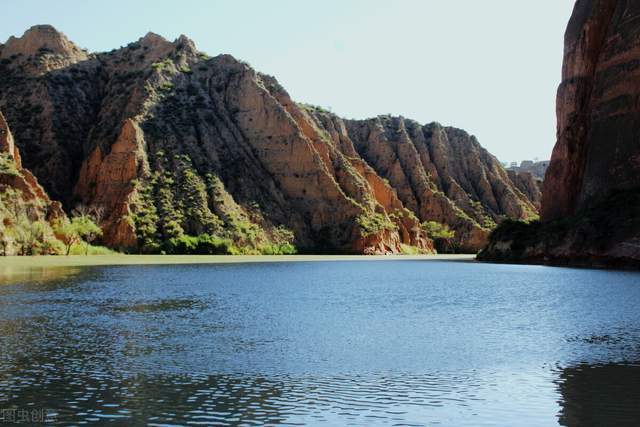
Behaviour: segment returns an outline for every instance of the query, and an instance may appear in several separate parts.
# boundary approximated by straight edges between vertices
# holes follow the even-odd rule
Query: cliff
[[[152,32],[123,48],[104,53],[86,53],[49,26],[38,26],[0,46],[0,104],[14,125],[17,145],[23,150],[24,161],[51,194],[69,209],[79,202],[104,208],[104,240],[109,246],[132,250],[156,251],[161,241],[186,235],[223,235],[256,246],[266,242],[281,241],[284,230],[293,234],[294,243],[303,250],[318,252],[373,253],[399,253],[409,247],[431,253],[434,244],[420,223],[431,220],[450,225],[456,232],[455,246],[462,251],[476,251],[485,244],[489,229],[505,217],[525,219],[536,214],[535,205],[488,152],[465,132],[435,124],[423,126],[407,119],[384,117],[362,121],[350,121],[297,104],[274,78],[261,74],[227,54],[212,58],[197,50],[193,42],[183,35],[171,43]]]
[[[513,227],[497,231],[481,259],[605,266],[637,266],[640,259],[640,224],[638,220],[640,181],[640,106],[640,3],[611,0],[581,0],[576,2],[566,33],[563,71],[557,99],[558,137],[545,179],[541,210],[542,223],[515,229],[519,242],[509,232]]]
[[[57,220],[65,220],[65,214],[60,203],[51,201],[32,173],[23,167],[19,151],[15,144],[12,134],[2,112],[0,112],[0,254],[7,255],[23,252],[31,254],[40,253],[55,253],[56,248],[49,246],[47,242],[55,241],[51,227]]]
[[[319,126],[323,127],[338,147],[350,158],[359,158],[395,190],[401,202],[422,221],[434,221],[449,225],[456,233],[453,244],[464,252],[476,252],[484,246],[490,230],[504,217],[523,219],[535,216],[537,211],[533,202],[517,187],[517,183],[505,171],[496,158],[483,149],[474,137],[459,129],[444,127],[437,123],[422,125],[414,121],[400,117],[382,116],[367,120],[343,120],[332,114],[311,108],[312,112]]]
[[[521,171],[507,170],[508,177],[514,185],[531,203],[538,212],[541,207],[542,197],[543,181],[537,178],[534,173],[526,171]]]

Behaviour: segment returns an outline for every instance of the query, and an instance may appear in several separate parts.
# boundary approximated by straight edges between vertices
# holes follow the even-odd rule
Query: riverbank
[[[294,262],[349,261],[443,261],[474,262],[475,255],[395,255],[391,256],[337,255],[225,255],[130,255],[119,254],[115,255],[61,256],[22,256],[0,257],[0,284],[8,284],[20,282],[42,282],[60,279],[78,274],[85,267],[140,265],[222,264],[259,263]]]
[[[405,261],[409,260],[424,261],[471,261],[475,260],[475,255],[369,255],[265,255],[119,255],[75,256],[24,256],[0,257],[0,268],[69,267],[121,265],[161,265],[194,264],[244,263],[267,262],[306,262],[329,261]]]

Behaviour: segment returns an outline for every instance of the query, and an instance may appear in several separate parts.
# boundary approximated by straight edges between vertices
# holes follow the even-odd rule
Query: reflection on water
[[[0,267],[0,285],[19,283],[43,283],[61,280],[72,277],[80,272],[80,268],[74,267],[34,267],[14,266],[3,264]]]
[[[559,390],[561,394],[561,408],[560,424],[570,426],[604,426],[608,425],[625,426],[637,426],[640,422],[640,363],[608,363],[599,365],[579,364],[575,366],[562,369],[559,374]]]
[[[38,280],[0,287],[0,408],[49,408],[61,424],[100,421],[154,425],[200,423],[205,425],[270,424],[385,425],[633,425],[639,418],[638,365],[627,362],[640,360],[640,282],[634,273],[436,262],[430,263],[393,261],[180,266],[139,266],[84,268],[48,281]]]

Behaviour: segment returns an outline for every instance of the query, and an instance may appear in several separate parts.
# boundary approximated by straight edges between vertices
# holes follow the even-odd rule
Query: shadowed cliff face
[[[32,201],[37,202],[38,209],[34,209],[34,216],[41,219],[51,219],[60,218],[64,216],[61,205],[57,202],[52,202],[31,172],[23,167],[20,155],[18,148],[15,144],[13,136],[5,119],[1,111],[0,114],[0,156],[2,156],[2,169],[0,169],[0,188],[4,189],[9,188],[20,191],[20,198],[25,201]]]
[[[5,109],[26,163],[51,195],[70,208],[79,202],[105,207],[104,241],[114,247],[135,248],[146,238],[140,231],[153,223],[152,232],[165,238],[184,233],[193,235],[245,224],[257,227],[257,234],[271,235],[279,226],[293,230],[298,247],[316,251],[367,253],[401,252],[404,244],[432,252],[433,244],[420,225],[427,220],[449,224],[456,232],[456,246],[466,251],[477,251],[485,243],[489,228],[504,217],[524,218],[536,214],[534,206],[490,154],[465,132],[436,125],[421,126],[405,119],[381,118],[359,122],[316,113],[295,103],[274,78],[260,74],[227,54],[212,58],[198,51],[191,40],[182,36],[172,43],[152,33],[123,48],[106,53],[87,54],[49,26],[36,27],[0,46],[0,107]]]
[[[640,95],[640,3],[633,1],[601,0],[578,0],[566,32],[563,78],[557,97],[558,139],[545,178],[541,209],[542,223],[528,226],[509,224],[496,230],[487,249],[481,253],[480,259],[519,262],[534,262],[609,267],[640,267]]]
[[[10,255],[15,254],[16,250],[14,243],[20,239],[26,241],[29,236],[38,234],[52,239],[52,225],[58,221],[65,221],[66,217],[60,203],[50,199],[33,174],[22,166],[20,154],[8,125],[1,111],[0,113],[0,255]],[[50,253],[45,247],[39,252],[44,254],[54,253],[53,248]]]
[[[612,190],[630,189],[640,185],[640,146],[637,142],[640,137],[639,115],[640,79],[640,3],[632,1],[602,0],[579,0],[576,5],[565,35],[565,54],[563,70],[563,81],[558,92],[557,108],[558,124],[558,139],[545,180],[545,194],[542,205],[542,219],[547,221],[575,213],[589,204],[591,199],[605,196]]]
[[[560,425],[570,426],[587,425],[601,426],[613,424],[620,426],[635,426],[640,416],[640,396],[637,385],[640,378],[640,367],[637,363],[621,364],[610,364],[597,365],[581,364],[563,369],[558,380],[558,388],[562,396],[560,403],[561,409],[558,421]]]

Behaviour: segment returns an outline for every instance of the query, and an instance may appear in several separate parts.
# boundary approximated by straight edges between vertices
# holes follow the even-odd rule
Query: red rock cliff
[[[535,208],[495,159],[465,132],[436,125],[423,126],[402,118],[378,118],[366,121],[348,121],[318,114],[294,102],[273,77],[263,75],[227,54],[209,58],[184,35],[172,42],[152,33],[125,47],[105,53],[87,54],[51,27],[38,26],[0,47],[0,108],[4,107],[12,123],[25,165],[32,170],[52,196],[63,201],[69,210],[78,202],[105,208],[104,241],[111,246],[136,250],[141,241],[157,241],[185,234],[224,233],[235,228],[262,230],[251,234],[258,241],[284,227],[294,232],[296,246],[315,252],[398,253],[410,246],[429,252],[434,246],[421,225],[425,221],[444,222],[456,230],[456,246],[463,251],[475,252],[485,243],[489,228],[506,216],[523,219],[535,213]]]
[[[33,205],[32,214],[33,219],[46,220],[51,222],[65,217],[61,204],[50,199],[34,175],[28,170],[23,167],[19,151],[15,144],[13,136],[5,119],[4,115],[0,111],[0,159],[2,162],[0,169],[0,191],[4,191],[9,188],[18,191],[19,202],[29,202]]]
[[[640,46],[640,2],[613,0],[578,0],[565,35],[565,50],[561,84],[557,95],[558,138],[545,179],[542,207],[542,220],[548,221],[572,214],[587,206],[593,199],[605,196],[613,190],[634,188],[640,185]]]
[[[562,81],[557,95],[558,139],[545,177],[542,204],[542,223],[524,224],[509,223],[492,234],[489,246],[478,256],[482,260],[607,267],[640,268],[640,2],[628,0],[578,0],[566,32]]]

